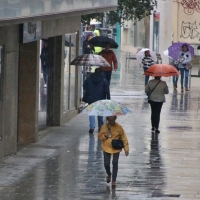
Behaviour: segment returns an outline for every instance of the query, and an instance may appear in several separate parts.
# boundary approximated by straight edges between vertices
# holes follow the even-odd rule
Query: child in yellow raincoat
[[[122,150],[120,149],[115,149],[113,148],[111,143],[113,139],[120,139],[123,141],[125,154],[127,157],[129,153],[129,146],[127,137],[121,125],[115,122],[117,117],[115,116],[109,116],[111,117],[107,117],[108,124],[105,124],[102,126],[98,135],[98,139],[102,141],[102,148],[104,156],[104,165],[107,175],[107,182],[108,184],[111,180],[111,176],[110,165],[111,155],[113,155],[113,159],[112,164],[113,164],[112,177],[112,186],[115,187],[116,185],[116,181],[118,169],[118,163],[119,155]],[[110,131],[107,130],[110,129]]]

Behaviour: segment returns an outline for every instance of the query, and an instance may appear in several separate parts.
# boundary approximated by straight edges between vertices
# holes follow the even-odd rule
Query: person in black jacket
[[[47,84],[49,76],[49,67],[50,69],[49,59],[50,55],[49,57],[48,41],[49,40],[43,40],[43,48],[42,48],[40,57],[41,59],[41,63],[43,75],[44,81],[44,87],[47,87]]]
[[[110,99],[110,94],[109,85],[107,81],[101,73],[101,69],[100,68],[96,68],[95,71],[95,73],[85,80],[83,86],[84,91],[84,95],[82,100],[86,103],[90,104],[95,102],[99,100]],[[90,128],[89,133],[93,133],[95,128],[95,116],[89,116]],[[103,124],[103,118],[102,116],[98,116],[98,130],[100,130],[100,129]]]

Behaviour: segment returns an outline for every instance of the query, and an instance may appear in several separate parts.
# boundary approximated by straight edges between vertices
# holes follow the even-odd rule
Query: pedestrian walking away
[[[146,86],[145,91],[149,98],[149,102],[151,107],[151,116],[152,132],[159,133],[160,133],[159,128],[160,119],[160,115],[163,103],[164,101],[165,103],[165,94],[168,94],[169,92],[168,87],[165,81],[162,81],[160,76],[158,76],[154,79],[149,81],[148,85]]]
[[[127,137],[121,125],[117,123],[116,122],[117,117],[115,116],[108,116],[107,119],[108,123],[104,124],[101,129],[98,135],[98,139],[102,141],[102,147],[104,158],[104,165],[107,175],[106,182],[109,183],[111,182],[111,175],[112,177],[112,187],[114,187],[116,186],[116,182],[118,170],[118,161],[120,153],[123,150],[121,149],[114,149],[112,146],[112,140],[115,139],[120,139],[123,141],[125,154],[127,157],[129,153],[129,146]],[[113,166],[112,171],[112,175],[111,172],[110,165],[111,155],[113,157],[112,164]]]
[[[152,65],[154,64],[154,61],[150,54],[150,51],[148,50],[144,52],[144,56],[142,60],[142,61],[144,72]],[[147,75],[145,75],[145,87],[147,85],[149,80],[149,76]]]
[[[110,99],[110,93],[109,86],[107,81],[101,73],[101,69],[100,68],[96,68],[95,71],[95,73],[85,80],[83,86],[84,93],[83,98],[82,100],[86,103],[90,104],[95,102],[99,100],[108,99]],[[95,116],[89,116],[90,128],[89,133],[93,133],[95,128]],[[100,129],[103,124],[103,116],[98,116],[98,130],[100,130]]]
[[[180,71],[181,77],[181,92],[183,92],[183,87],[185,87],[185,91],[189,91],[188,84],[189,71],[186,67],[186,65],[188,65],[191,61],[191,53],[189,52],[187,44],[183,44],[182,47],[181,52],[179,54],[178,59],[178,63],[179,61],[178,67]]]
[[[110,49],[110,45],[108,42],[105,46],[105,49],[100,52],[99,55],[100,55],[107,60],[107,61],[110,65],[112,67],[101,67],[102,70],[104,74],[106,79],[107,79],[109,86],[110,84],[112,72],[112,70],[116,71],[118,67],[118,63],[115,53],[111,50]]]

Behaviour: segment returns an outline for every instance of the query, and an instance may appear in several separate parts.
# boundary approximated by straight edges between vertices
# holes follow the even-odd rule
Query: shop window
[[[76,70],[76,66],[71,65],[69,64],[76,56],[76,33],[68,35],[70,34],[65,35],[65,47],[64,74],[64,89],[63,108],[63,112],[65,113],[71,110],[75,109],[75,105],[76,99],[75,100],[76,94],[75,95],[76,85],[76,76],[75,78]]]

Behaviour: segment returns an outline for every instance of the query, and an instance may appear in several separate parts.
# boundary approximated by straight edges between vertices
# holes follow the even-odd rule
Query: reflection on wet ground
[[[172,83],[170,78],[164,78],[167,82],[170,88],[170,94],[166,96],[168,101],[163,105],[161,116],[160,131],[159,135],[151,133],[150,114],[150,106],[145,102],[144,85],[144,78],[142,75],[142,69],[132,60],[129,68],[125,68],[125,55],[121,54],[121,63],[119,71],[113,73],[113,77],[111,87],[112,99],[120,101],[128,105],[133,112],[132,114],[118,117],[117,121],[122,125],[127,134],[130,145],[130,154],[127,158],[122,151],[119,161],[119,168],[116,189],[112,189],[105,181],[106,174],[103,165],[103,160],[100,141],[97,140],[97,129],[93,135],[88,134],[88,117],[82,114],[80,114],[64,125],[60,127],[53,127],[49,130],[49,134],[38,142],[23,149],[14,156],[0,163],[0,200],[47,200],[63,199],[84,200],[112,199],[119,200],[170,200],[179,199],[183,200],[200,199],[200,133],[200,117],[199,113],[200,103],[199,87],[200,83],[199,79],[192,80],[192,87],[190,92],[180,94],[180,87],[175,94],[172,89]]]

